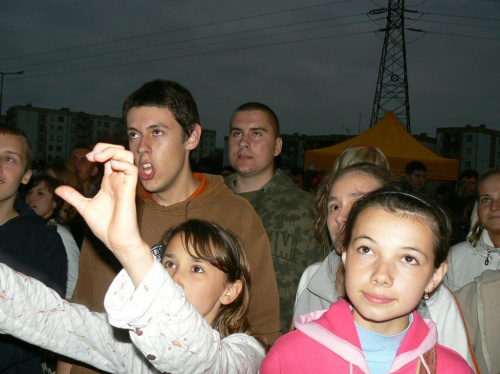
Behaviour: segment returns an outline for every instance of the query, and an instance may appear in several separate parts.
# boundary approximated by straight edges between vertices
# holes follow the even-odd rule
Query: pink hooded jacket
[[[329,311],[318,311],[298,317],[295,322],[296,330],[281,337],[274,345],[264,360],[260,370],[260,374],[273,373],[325,373],[329,372],[342,373],[369,373],[369,369],[364,356],[358,336],[349,304],[344,300],[340,300],[330,306]],[[413,322],[394,359],[390,373],[416,373],[419,360],[427,373],[431,373],[429,366],[425,361],[424,354],[436,346],[437,363],[436,368],[436,373],[465,374],[474,373],[468,364],[458,353],[437,344],[437,334],[435,325],[432,321],[421,318],[419,314],[413,311]]]

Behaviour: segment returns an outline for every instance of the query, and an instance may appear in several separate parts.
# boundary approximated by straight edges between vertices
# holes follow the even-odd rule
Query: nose
[[[178,285],[183,289],[184,287],[183,282],[183,278],[181,274],[181,270],[180,272],[179,269],[175,269],[174,273],[171,275],[174,282]]]
[[[342,226],[345,224],[346,220],[349,210],[347,207],[343,207],[345,208],[340,208],[340,210],[338,212],[336,218],[335,216],[335,221]]]
[[[146,153],[149,153],[151,148],[150,147],[147,137],[143,136],[142,138],[141,136],[140,142],[137,149],[137,153],[140,155],[142,155]]]
[[[393,271],[390,264],[386,261],[382,259],[378,259],[373,265],[373,270],[370,281],[374,284],[383,286],[388,287],[392,286],[394,278],[393,275]]]
[[[250,143],[249,143],[248,139],[248,135],[243,134],[240,139],[239,143],[239,147],[242,148],[248,148]]]
[[[343,202],[340,208],[336,217],[336,221],[343,226],[345,223],[352,207],[353,205],[357,200],[358,199],[354,200],[347,200]]]
[[[32,193],[28,193],[28,195],[26,197],[26,201],[24,202],[29,203],[33,202],[34,198]]]

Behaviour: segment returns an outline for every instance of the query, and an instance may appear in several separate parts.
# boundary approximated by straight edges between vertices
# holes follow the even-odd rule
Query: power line
[[[42,52],[6,58],[0,58],[0,61],[4,61],[36,56],[44,55],[66,51],[103,45],[147,37],[152,36],[200,28],[234,22],[269,16],[279,14],[299,11],[343,3],[355,1],[353,0],[340,0],[336,1],[302,7],[293,8],[280,11],[268,12],[250,16],[242,17],[196,25],[168,30],[145,34],[122,38],[114,39],[109,41],[85,44],[77,46]]]
[[[199,48],[223,44],[227,44],[260,38],[263,36],[253,36],[249,37],[224,41],[208,43],[199,46],[195,46],[181,47],[173,49],[168,49],[168,52],[179,51],[188,49]],[[29,73],[33,72],[42,71],[49,69],[60,69],[69,68],[82,65],[82,64],[95,63],[105,61],[107,60],[96,60],[84,62],[63,66],[57,66],[38,69],[31,69]],[[265,35],[267,37],[281,36],[283,35],[290,34],[307,31],[314,31],[327,28],[331,28],[332,26],[322,26],[313,28],[297,30],[271,34]],[[343,26],[355,24],[371,22],[369,19],[365,21],[352,22],[348,24],[337,25],[333,26]],[[161,50],[148,53],[148,55],[162,53],[166,50]],[[125,58],[131,56],[120,56],[115,59]],[[141,56],[145,56],[145,54],[141,52]],[[136,54],[132,56],[136,56]]]
[[[118,67],[162,61],[178,59],[188,57],[192,57],[206,55],[210,55],[219,53],[234,52],[234,51],[272,46],[306,42],[311,41],[329,39],[339,37],[367,34],[377,32],[371,29],[371,31],[367,31],[335,35],[301,39],[300,40],[286,41],[263,44],[252,46],[238,47],[213,51],[201,52],[176,56],[171,56],[162,58],[142,60],[126,63],[116,64],[104,66],[94,67],[84,69],[72,70],[68,71],[34,75],[28,75],[29,78],[33,78],[72,73]]]
[[[419,18],[420,19],[415,19],[408,17],[406,19],[415,21],[419,21],[423,22],[440,24],[453,25],[469,27],[483,28],[488,29],[495,29],[499,31],[500,27],[494,26],[474,25],[459,23],[451,22],[439,21],[427,20]]]
[[[454,36],[467,38],[476,39],[487,40],[496,41],[500,41],[500,38],[484,37],[468,35],[452,33],[439,32],[435,31],[425,31],[420,29],[408,28],[404,28],[407,30],[415,32],[423,32],[427,34],[433,34],[450,36]]]
[[[136,51],[163,46],[169,46],[177,44],[193,42],[226,36],[231,36],[244,33],[257,32],[274,29],[307,24],[355,17],[366,14],[364,13],[359,13],[355,14],[343,16],[330,17],[314,20],[284,24],[283,25],[271,26],[233,32],[215,34],[196,38],[192,38],[169,42],[125,49],[109,52],[105,52],[94,54],[55,60],[37,63],[21,65],[15,64],[16,68],[27,68],[35,66],[40,66],[63,62],[78,60],[95,57],[111,55],[126,52]],[[370,22],[369,20],[367,21],[361,21],[315,28],[265,35],[270,36],[281,35],[301,31],[309,31],[317,29],[321,29],[327,27],[334,27],[345,26],[360,23]],[[235,39],[228,42],[234,41],[247,40],[245,39]],[[10,67],[3,67],[6,69]]]
[[[500,18],[479,17],[475,16],[470,16],[456,15],[440,13],[426,12],[419,12],[428,15],[435,15],[449,17],[463,18],[470,19],[484,20],[491,21],[500,21]]]

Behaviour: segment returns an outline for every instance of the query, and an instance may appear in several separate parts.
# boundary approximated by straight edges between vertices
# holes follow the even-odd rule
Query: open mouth
[[[155,168],[153,167],[151,163],[145,163],[140,166],[140,171],[139,169],[140,174],[140,178],[143,180],[151,180],[154,176],[155,172]]]

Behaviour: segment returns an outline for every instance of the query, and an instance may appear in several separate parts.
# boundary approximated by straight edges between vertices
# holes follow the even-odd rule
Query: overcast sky
[[[145,82],[157,78],[177,80],[192,92],[198,104],[203,127],[217,130],[219,147],[228,130],[228,118],[237,106],[248,101],[261,101],[274,109],[280,119],[283,134],[297,132],[312,135],[364,132],[369,126],[384,36],[383,32],[375,32],[385,26],[386,13],[368,16],[370,10],[388,7],[385,0],[330,1],[322,0],[269,1],[173,0],[156,1],[118,0],[2,0],[0,7],[0,72],[26,71],[23,75],[4,76],[3,114],[9,106],[30,104],[34,106],[55,109],[66,107],[74,111],[120,116],[121,106],[127,95]],[[489,128],[500,130],[500,0],[406,0],[407,16],[405,25],[423,32],[406,31],[407,60],[412,134],[425,132],[434,137],[436,127],[444,127],[485,124]]]

